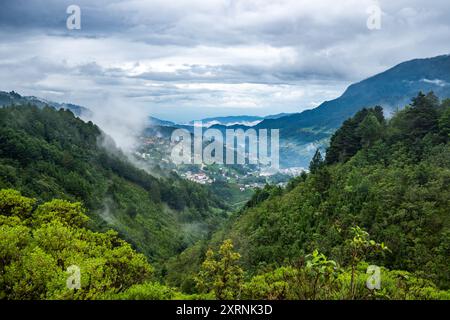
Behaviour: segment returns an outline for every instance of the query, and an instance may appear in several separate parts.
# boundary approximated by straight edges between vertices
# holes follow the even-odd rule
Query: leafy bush
[[[116,232],[97,233],[84,228],[87,218],[81,205],[60,200],[56,200],[34,207],[35,200],[21,196],[16,190],[0,190],[0,298],[13,299],[97,299],[108,293],[117,293],[150,279],[153,269],[142,254],[136,253],[129,244],[120,239]],[[81,289],[70,289],[67,285],[67,269],[74,264],[80,269]]]

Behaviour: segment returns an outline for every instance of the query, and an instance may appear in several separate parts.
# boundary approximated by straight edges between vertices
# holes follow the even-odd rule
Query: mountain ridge
[[[420,91],[434,91],[439,98],[445,98],[450,95],[450,54],[430,58],[416,59],[403,62],[387,70],[350,85],[341,96],[333,100],[325,101],[318,107],[301,112],[276,119],[270,119],[262,121],[257,127],[262,128],[271,128],[281,123],[290,123],[294,121],[298,122],[297,124],[319,128],[324,127],[330,129],[334,129],[340,126],[344,120],[351,116],[362,108],[374,106],[378,104],[397,104],[396,106],[402,108],[405,104],[409,102],[406,97],[412,97]],[[408,92],[382,92],[395,84],[392,80],[405,82],[404,87],[402,91],[408,90]],[[336,107],[341,107],[350,102],[351,107],[338,117],[334,113]],[[384,96],[378,97],[372,97],[374,88],[378,94],[384,94]],[[362,101],[352,102],[348,100],[351,98],[364,98]],[[436,83],[435,80],[445,80],[443,84]],[[380,82],[387,82],[390,86],[380,84]],[[365,98],[360,95],[372,93]],[[415,85],[407,81],[416,81]],[[325,113],[329,120],[323,118]],[[446,78],[442,79],[436,78],[437,76]],[[330,112],[334,118],[330,119]],[[386,79],[386,76],[391,77],[391,79]],[[416,69],[416,73],[411,71]],[[405,76],[409,78],[405,80]]]
[[[92,111],[87,108],[79,105],[68,103],[61,103],[52,101],[34,96],[23,96],[18,93],[14,91],[8,92],[4,91],[0,91],[0,106],[4,106],[29,104],[34,105],[40,108],[47,106],[49,106],[57,110],[62,109],[66,109],[71,111],[77,116],[90,116]]]
[[[441,100],[450,97],[450,55],[443,55],[435,57],[422,59],[415,59],[403,62],[383,72],[353,84],[348,87],[340,97],[323,103],[316,108],[303,111],[303,112],[276,119],[266,119],[254,127],[258,129],[280,129],[280,159],[283,166],[306,167],[317,148],[325,149],[332,134],[345,120],[351,117],[360,110],[367,107],[381,106],[390,114],[409,104],[409,97],[415,96],[420,92],[428,92],[433,91]]]

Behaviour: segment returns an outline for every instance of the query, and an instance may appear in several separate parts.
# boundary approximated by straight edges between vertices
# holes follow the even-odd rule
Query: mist
[[[138,138],[149,124],[148,120],[150,113],[148,109],[142,106],[136,105],[131,105],[130,103],[119,97],[111,95],[105,100],[101,106],[99,105],[92,107],[92,114],[82,118],[85,120],[91,121],[95,124],[98,125],[103,132],[114,140],[116,146],[126,153],[129,154],[134,151],[138,144]],[[102,146],[108,149],[108,143],[102,143]]]

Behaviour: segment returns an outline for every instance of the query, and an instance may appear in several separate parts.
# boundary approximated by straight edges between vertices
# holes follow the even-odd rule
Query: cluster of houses
[[[214,179],[212,179],[202,172],[198,173],[193,173],[190,171],[187,172],[180,175],[184,176],[183,177],[194,182],[201,184],[210,184],[216,180]]]

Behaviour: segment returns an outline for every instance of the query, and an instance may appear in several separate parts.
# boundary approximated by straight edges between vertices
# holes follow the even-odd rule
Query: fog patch
[[[103,208],[99,213],[100,217],[107,223],[111,225],[114,225],[115,219],[113,212],[115,204],[112,198],[108,197],[106,197],[103,201],[102,206],[103,204]]]
[[[91,107],[91,113],[87,119],[99,126],[106,134],[106,135],[111,137],[115,143],[115,146],[121,149],[126,153],[131,153],[138,145],[139,140],[138,139],[148,124],[147,119],[149,115],[149,111],[145,107],[136,105],[131,105],[129,101],[126,101],[118,97],[108,95],[104,100],[102,106],[95,106]],[[112,147],[112,144],[104,144],[104,148]],[[105,140],[104,142],[109,142]]]

